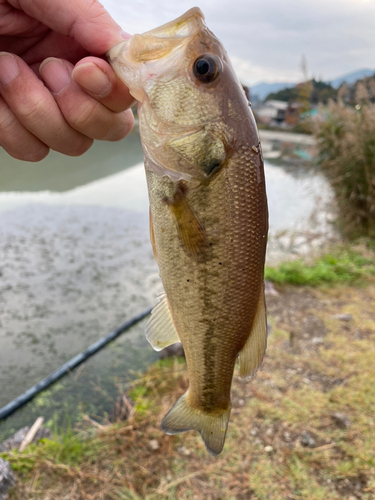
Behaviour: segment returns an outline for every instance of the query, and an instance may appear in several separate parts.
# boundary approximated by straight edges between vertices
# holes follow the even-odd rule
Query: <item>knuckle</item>
[[[130,131],[134,124],[134,119],[132,111],[128,110],[118,113],[114,113],[99,103],[90,101],[82,101],[79,105],[73,106],[66,112],[65,116],[72,128],[84,135],[97,140],[117,141],[123,139]]]
[[[10,156],[23,161],[36,162],[43,160],[49,154],[49,147],[30,133],[20,122],[21,121],[18,115],[16,115],[5,105],[4,101],[0,100],[0,143],[3,148]]]
[[[17,120],[15,116],[10,110],[5,107],[1,107],[0,112],[0,131],[1,135],[5,136],[12,132],[16,126],[17,124]]]
[[[38,96],[34,94],[30,93],[28,96],[28,98],[22,101],[22,105],[19,106],[16,112],[21,122],[31,123],[34,121],[39,120],[41,116],[45,115],[46,109],[46,105],[45,101],[42,96]]]
[[[91,129],[95,123],[97,119],[97,115],[96,108],[90,101],[86,101],[77,106],[71,108],[70,113],[70,122],[73,127],[77,130],[84,133],[84,131]]]

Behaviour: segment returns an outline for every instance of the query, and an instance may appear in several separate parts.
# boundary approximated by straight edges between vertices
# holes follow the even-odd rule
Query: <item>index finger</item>
[[[47,2],[44,0],[8,0],[15,8],[20,9],[33,18],[38,20],[58,33],[72,37],[91,54],[102,55],[112,47],[123,40],[121,27],[115,22],[103,6],[96,0],[92,1],[82,0],[50,0]]]
[[[88,57],[79,61],[74,68],[72,75],[73,79],[88,93],[103,104],[107,108],[117,113],[125,110],[134,104],[135,100],[130,94],[129,90],[121,80],[117,76],[109,64],[100,58]]]

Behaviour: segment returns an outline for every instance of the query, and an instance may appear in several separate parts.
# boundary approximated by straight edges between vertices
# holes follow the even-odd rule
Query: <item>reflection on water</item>
[[[11,157],[0,147],[0,191],[21,191],[34,192],[47,190],[61,192],[66,191],[116,173],[143,161],[143,154],[138,133],[134,131],[123,140],[119,142],[104,142],[96,141],[88,152],[79,157],[68,157],[53,151],[42,161],[37,163],[21,162]]]
[[[312,159],[316,153],[316,145],[315,140],[312,136],[304,134],[298,134],[294,133],[277,131],[261,130],[260,135],[263,155],[265,160],[277,162],[280,165],[284,165],[288,167],[308,161]]]
[[[77,187],[68,191],[62,192],[49,191],[29,192],[0,192],[0,214],[21,206],[32,206],[36,205],[51,206],[72,206],[79,205],[87,206],[116,207],[138,212],[145,212],[148,206],[148,200],[147,187],[143,164],[142,162],[137,165],[129,168],[116,174],[91,182],[86,185]]]
[[[9,160],[4,169],[1,162],[0,175],[0,397],[1,407],[80,351],[154,302],[161,286],[148,235],[148,198],[143,166],[139,164],[142,154],[138,136],[129,136],[123,144],[97,143],[90,154],[74,160],[53,155],[40,164],[26,164]],[[112,346],[101,352],[48,393],[0,425],[0,436],[8,435],[13,428],[31,424],[34,417],[41,413],[46,419],[65,418],[65,411],[74,422],[80,410],[99,415],[110,410],[120,386],[129,378],[128,369],[142,369],[156,356],[142,335],[141,327],[136,327]],[[266,176],[270,215],[271,242],[268,256],[271,260],[280,254],[280,235],[288,231],[309,230],[313,214],[321,230],[324,226],[325,210],[319,210],[330,197],[330,191],[322,176],[315,174],[294,176],[280,167],[266,164]],[[123,170],[132,164],[137,166]]]

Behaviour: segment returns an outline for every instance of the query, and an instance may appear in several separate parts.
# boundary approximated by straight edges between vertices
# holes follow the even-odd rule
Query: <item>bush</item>
[[[314,120],[313,131],[317,139],[318,149],[318,163],[331,183],[336,196],[339,212],[339,226],[342,233],[346,236],[352,238],[363,236],[375,237],[375,104],[366,104],[358,105],[354,108],[348,107],[341,102],[331,102],[324,111],[324,116]]]

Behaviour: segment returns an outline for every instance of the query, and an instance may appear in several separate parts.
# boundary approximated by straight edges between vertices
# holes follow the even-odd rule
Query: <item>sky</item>
[[[187,0],[101,0],[105,7],[124,30],[132,34],[145,32],[178,17],[190,8],[196,6],[200,7],[205,16],[208,27],[221,40],[231,59],[237,74],[243,83],[253,85],[261,81],[276,82],[297,82],[302,80],[302,57],[306,58],[309,77],[319,78],[328,81],[356,70],[366,68],[375,68],[375,0],[201,0],[197,3]]]

